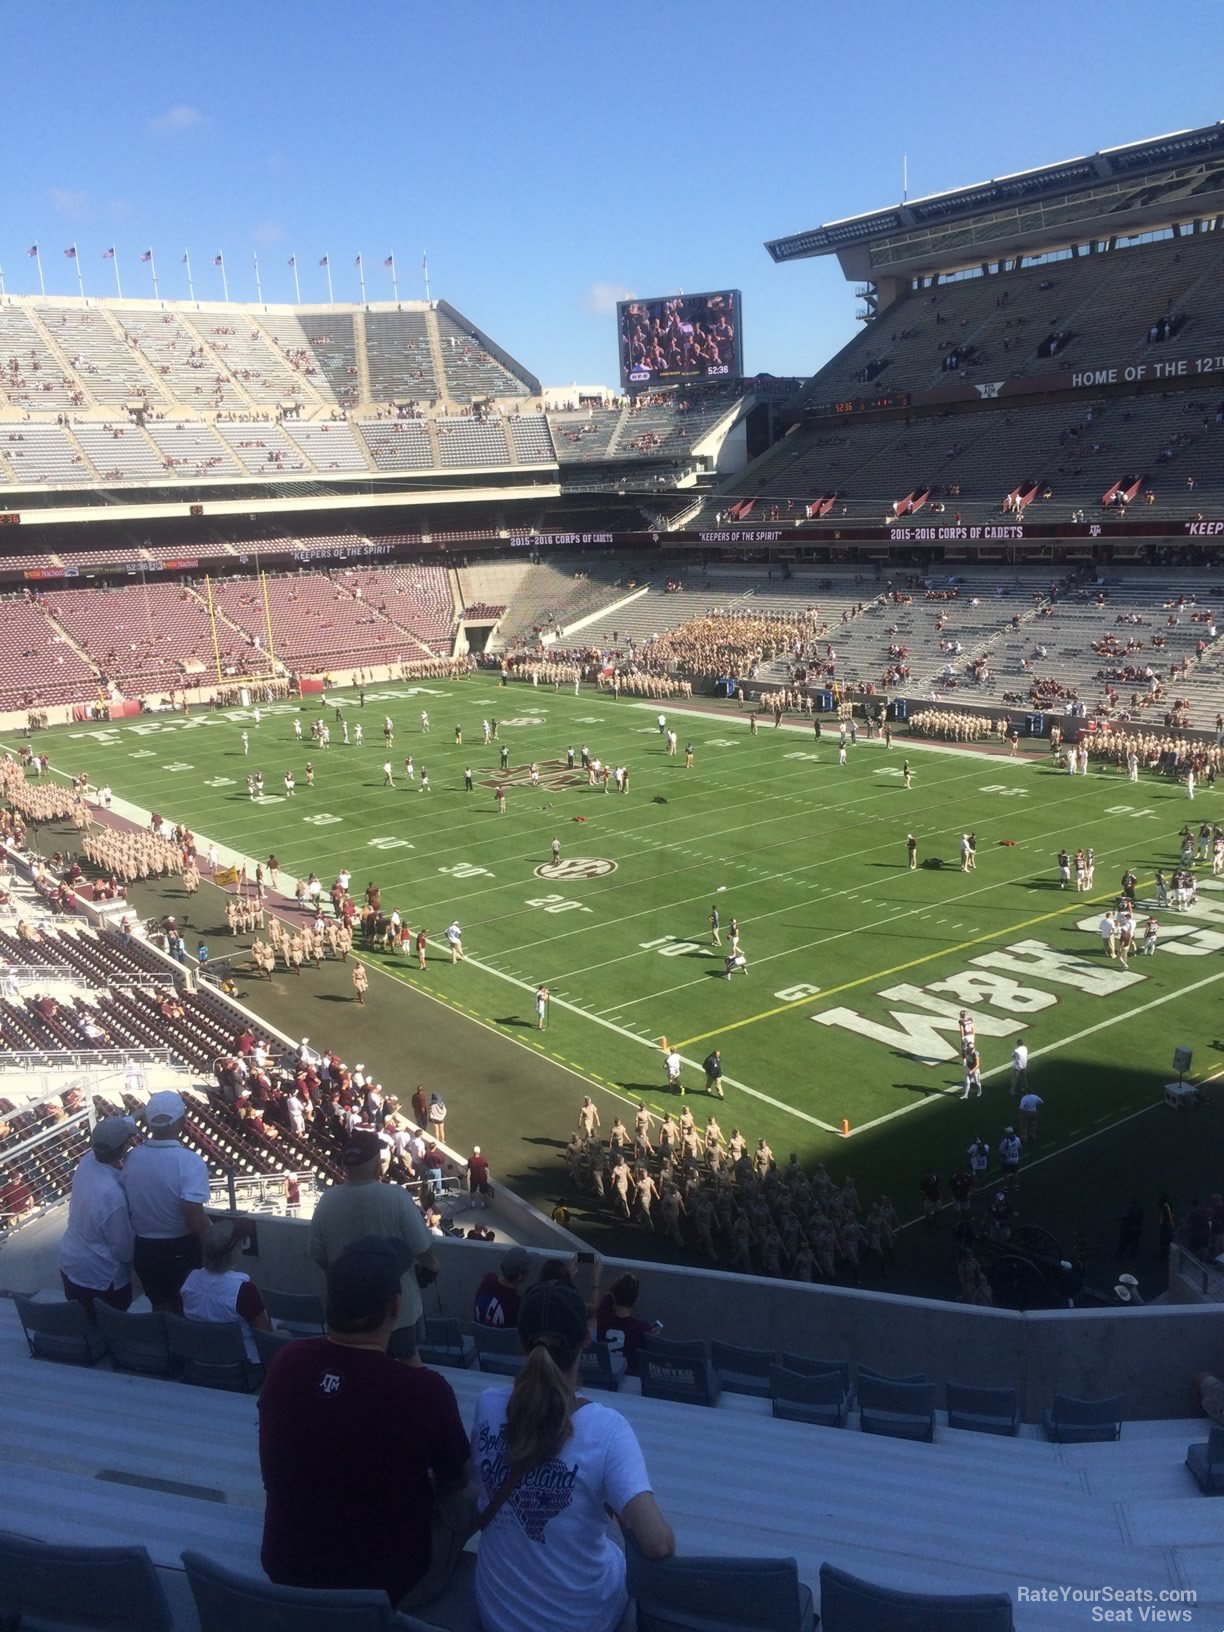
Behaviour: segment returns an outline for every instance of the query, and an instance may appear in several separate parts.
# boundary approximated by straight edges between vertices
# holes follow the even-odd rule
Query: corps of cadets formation
[[[579,1109],[577,1124],[564,1153],[574,1189],[611,1204],[617,1216],[738,1271],[799,1280],[834,1279],[843,1268],[857,1280],[868,1261],[883,1267],[892,1262],[899,1218],[889,1198],[882,1197],[864,1212],[852,1178],[837,1184],[820,1163],[808,1174],[793,1153],[781,1168],[763,1137],[752,1147],[736,1126],[724,1133],[713,1113],[701,1127],[688,1105],[659,1117],[640,1104],[629,1128],[618,1114],[606,1130],[589,1095]]]

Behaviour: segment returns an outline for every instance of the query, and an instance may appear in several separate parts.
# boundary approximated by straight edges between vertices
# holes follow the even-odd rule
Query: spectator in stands
[[[309,1255],[326,1273],[350,1243],[372,1236],[393,1237],[408,1244],[414,1268],[403,1276],[390,1352],[394,1357],[418,1366],[417,1345],[424,1333],[420,1288],[436,1278],[439,1267],[421,1211],[411,1194],[400,1185],[383,1182],[391,1150],[373,1130],[355,1129],[343,1151],[345,1183],[329,1189],[320,1197],[310,1224]]]
[[[478,1285],[473,1304],[473,1323],[490,1327],[509,1328],[517,1325],[523,1292],[530,1272],[531,1258],[522,1246],[513,1246],[503,1256],[499,1270],[486,1273]]]
[[[639,1376],[639,1356],[643,1337],[662,1329],[660,1321],[646,1321],[634,1313],[640,1290],[640,1283],[633,1273],[625,1273],[616,1280],[598,1306],[596,1318],[596,1335],[598,1340],[607,1342],[611,1351],[623,1354],[629,1376]]]
[[[662,1559],[674,1553],[674,1536],[653,1495],[641,1450],[626,1419],[608,1406],[575,1398],[580,1357],[589,1340],[585,1307],[577,1290],[561,1281],[534,1285],[524,1297],[517,1328],[527,1359],[511,1388],[491,1389],[480,1395],[472,1435],[472,1456],[480,1488],[482,1538],[477,1558],[476,1589],[479,1617],[487,1632],[535,1632],[542,1627],[564,1626],[568,1632],[610,1632],[626,1611],[625,1555],[608,1533],[608,1511],[631,1533],[647,1558]]]
[[[57,1261],[66,1298],[80,1302],[89,1318],[94,1320],[93,1304],[98,1299],[119,1310],[127,1310],[132,1300],[131,1274],[134,1249],[134,1235],[119,1170],[138,1130],[133,1118],[113,1115],[98,1121],[91,1134],[89,1150],[82,1159],[73,1178],[67,1228],[58,1248]]]
[[[468,1163],[469,1191],[475,1206],[487,1208],[492,1189],[489,1176],[489,1160],[483,1156],[480,1145],[475,1145]]]
[[[271,1330],[271,1323],[258,1290],[248,1275],[233,1268],[234,1260],[248,1236],[248,1229],[239,1220],[227,1219],[212,1223],[202,1242],[203,1266],[188,1275],[181,1290],[183,1313],[187,1318],[200,1321],[237,1323],[242,1329],[248,1358],[256,1364],[260,1359],[251,1334],[252,1329]]]
[[[468,1446],[454,1392],[437,1372],[394,1364],[386,1350],[401,1321],[400,1288],[411,1277],[415,1251],[402,1237],[354,1239],[339,1252],[328,1269],[325,1299],[326,1336],[290,1343],[274,1359],[259,1399],[259,1450],[266,1497],[261,1563],[273,1583],[309,1588],[382,1589],[401,1609],[427,1602],[445,1586],[472,1527],[474,1493],[469,1482]]]
[[[130,1152],[122,1176],[134,1232],[134,1268],[154,1310],[180,1311],[180,1289],[188,1274],[202,1264],[201,1241],[209,1226],[205,1206],[209,1198],[209,1174],[204,1158],[180,1144],[187,1113],[186,1103],[175,1090],[165,1090],[150,1095],[144,1112],[151,1136]]]

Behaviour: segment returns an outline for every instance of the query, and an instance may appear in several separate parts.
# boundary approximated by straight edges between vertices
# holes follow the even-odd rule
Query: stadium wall
[[[1215,1371],[1224,1342],[1224,1307],[1176,1305],[1019,1313],[877,1292],[744,1277],[726,1272],[608,1258],[603,1263],[603,1290],[625,1269],[633,1270],[643,1285],[638,1307],[645,1316],[662,1319],[667,1338],[713,1338],[761,1349],[785,1349],[870,1367],[892,1376],[923,1371],[937,1385],[950,1380],[968,1385],[1016,1388],[1024,1421],[1038,1422],[1056,1392],[1089,1397],[1124,1394],[1129,1419],[1186,1416],[1191,1380],[1197,1370]],[[262,1215],[256,1218],[259,1256],[245,1264],[256,1283],[289,1291],[318,1291],[322,1277],[305,1256],[306,1221]],[[425,1295],[426,1315],[446,1314],[468,1324],[476,1286],[484,1273],[497,1267],[505,1246],[440,1238],[433,1242],[442,1265],[439,1280]],[[586,1294],[589,1271],[580,1269],[579,1287]]]

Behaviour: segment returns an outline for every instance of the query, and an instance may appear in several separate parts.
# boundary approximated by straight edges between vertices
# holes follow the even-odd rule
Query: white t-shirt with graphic
[[[626,1610],[625,1556],[610,1534],[605,1504],[619,1514],[632,1498],[651,1489],[641,1450],[627,1420],[614,1410],[592,1401],[573,1415],[573,1433],[556,1458],[525,1475],[481,1537],[477,1560],[476,1587],[479,1616],[487,1632],[536,1632],[555,1627],[570,1632],[613,1632]],[[477,1404],[472,1435],[472,1464],[481,1488],[480,1508],[486,1507],[507,1476],[503,1438],[510,1387],[484,1391]]]

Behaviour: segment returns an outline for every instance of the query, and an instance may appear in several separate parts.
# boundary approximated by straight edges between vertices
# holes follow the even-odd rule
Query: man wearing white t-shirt
[[[151,1094],[144,1113],[151,1136],[129,1153],[122,1176],[135,1236],[134,1267],[154,1311],[180,1311],[179,1291],[186,1276],[202,1264],[201,1241],[210,1224],[204,1209],[209,1197],[209,1176],[205,1160],[179,1143],[188,1108],[177,1091],[167,1090]]]
[[[82,1159],[73,1178],[67,1228],[58,1248],[57,1261],[66,1298],[81,1303],[92,1321],[94,1302],[102,1301],[119,1310],[127,1310],[132,1300],[131,1275],[135,1241],[120,1173],[123,1160],[138,1130],[130,1116],[112,1116],[98,1121],[91,1134],[89,1151]]]
[[[682,1062],[678,1052],[673,1048],[668,1051],[665,1057],[665,1066],[667,1085],[669,1089],[683,1095],[684,1091],[681,1079]]]
[[[1027,1091],[1027,1077],[1028,1049],[1026,1044],[1020,1042],[1014,1047],[1011,1062],[1012,1075],[1011,1080],[1011,1089],[1013,1097]]]

